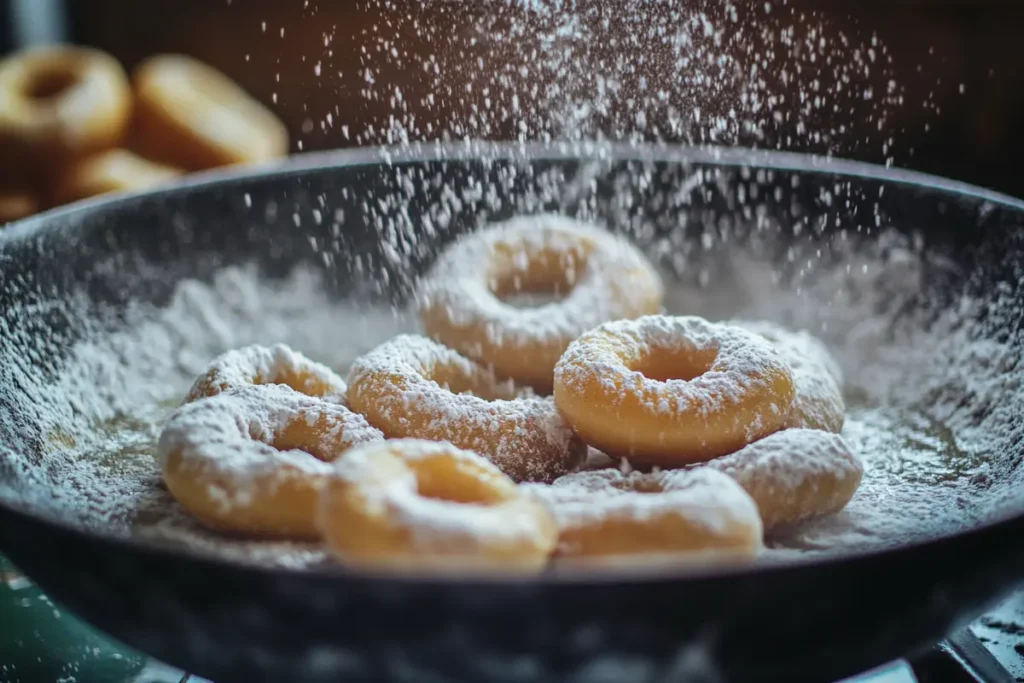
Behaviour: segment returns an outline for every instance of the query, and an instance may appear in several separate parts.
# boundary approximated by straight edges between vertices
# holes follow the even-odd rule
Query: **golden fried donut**
[[[543,505],[520,492],[514,482],[481,456],[445,443],[410,439],[400,439],[354,448],[336,463],[321,496],[318,523],[327,545],[347,564],[373,569],[440,570],[489,570],[501,572],[536,572],[544,567],[557,540],[556,525]]]
[[[608,320],[631,318],[660,311],[663,289],[658,275],[637,248],[623,238],[563,216],[548,214],[518,217],[462,238],[443,253],[420,288],[420,312],[426,335],[494,369],[496,373],[547,394],[552,388],[552,370],[568,344],[582,333]],[[563,299],[533,307],[518,307],[506,300],[514,295],[553,292]]]
[[[274,114],[221,72],[188,56],[166,54],[152,57],[140,64],[133,73],[136,113],[132,137],[135,147],[148,157],[169,165],[194,170],[231,165],[262,162],[284,156],[288,151],[288,133]]]
[[[0,225],[26,217],[39,211],[41,207],[35,194],[27,191],[11,190],[0,190]]]
[[[615,469],[567,474],[549,486],[534,484],[522,486],[526,491],[548,505],[558,525],[559,537],[557,556],[559,560],[599,560],[600,564],[645,561],[656,558],[696,561],[752,558],[762,546],[762,524],[754,501],[735,481],[713,470],[688,471],[678,470],[647,474],[635,473],[625,475]]]
[[[711,459],[738,449],[781,428],[791,408],[794,392],[790,369],[766,340],[741,328],[706,321],[699,317],[657,315],[606,323],[582,335],[569,346],[555,368],[554,400],[558,410],[585,442],[609,455],[628,458],[630,462],[671,468]]]
[[[305,395],[283,385],[250,385],[184,404],[171,415],[160,436],[157,451],[165,483],[176,501],[206,526],[217,530],[269,538],[316,539],[320,536],[315,526],[316,494],[331,469],[328,464],[353,445],[384,438],[359,415],[338,404]]]
[[[786,427],[817,429],[838,433],[842,430],[845,417],[845,404],[841,390],[843,378],[840,368],[822,342],[805,331],[794,332],[768,322],[754,321],[737,321],[733,323],[758,334],[770,341],[791,369],[795,388],[795,396]]]
[[[125,134],[131,113],[130,85],[120,64],[111,56],[91,48],[64,46],[49,46],[22,51],[0,61],[0,146],[4,151],[0,158],[0,163],[24,175],[47,171],[68,160],[117,145]]]
[[[115,148],[82,158],[61,169],[53,180],[50,196],[52,205],[60,205],[102,194],[123,191],[140,191],[152,188],[182,175],[181,170],[147,160],[125,149]]]
[[[766,531],[782,525],[839,512],[850,501],[860,484],[863,472],[863,464],[839,435],[815,429],[796,428],[780,431],[752,443],[736,452],[695,467],[715,469],[733,477],[756,501]]]
[[[236,388],[252,385],[276,384],[285,385],[298,392],[315,397],[328,397],[334,402],[344,402],[344,396],[347,388],[344,380],[328,367],[309,359],[300,353],[283,344],[277,344],[269,347],[254,345],[228,351],[212,361],[204,372],[194,383],[187,395],[186,403]]]
[[[416,438],[447,442],[482,455],[515,480],[549,481],[576,468],[585,457],[586,449],[557,411],[552,399],[526,395],[510,383],[497,380],[490,371],[454,351],[420,335],[400,335],[374,349],[354,362],[348,377],[348,404],[389,438]]]

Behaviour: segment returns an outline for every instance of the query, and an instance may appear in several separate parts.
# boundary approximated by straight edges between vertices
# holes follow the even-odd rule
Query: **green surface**
[[[7,560],[0,556],[0,683],[126,683],[137,680],[137,675],[146,666],[146,658],[91,628],[55,604],[33,584],[19,574]]]

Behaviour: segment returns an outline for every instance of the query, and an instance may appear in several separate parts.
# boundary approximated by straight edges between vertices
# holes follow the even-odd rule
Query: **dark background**
[[[108,50],[130,67],[149,54],[168,51],[190,53],[224,70],[280,115],[291,131],[293,151],[356,145],[355,132],[386,123],[394,107],[387,98],[367,99],[362,68],[372,62],[377,84],[394,83],[403,89],[405,113],[414,113],[422,129],[441,130],[466,117],[469,103],[442,99],[429,108],[418,104],[432,85],[424,81],[417,60],[444,50],[450,59],[456,45],[472,45],[469,27],[475,16],[508,6],[507,0],[366,2],[359,0],[145,0],[83,0],[52,5],[67,8],[62,22],[68,39]],[[767,139],[734,141],[804,151],[826,152],[881,163],[890,157],[896,165],[937,173],[1024,197],[1024,179],[1016,161],[1023,146],[1022,117],[1024,106],[1024,2],[902,0],[849,2],[817,0],[777,0],[771,19],[753,10],[763,3],[738,0],[742,25],[784,19],[798,34],[813,24],[828,34],[875,35],[887,48],[892,64],[872,70],[865,82],[881,93],[889,81],[900,83],[905,105],[889,108],[883,131],[877,131],[877,119],[854,107],[814,123],[821,128],[843,124],[842,132],[814,141],[790,123],[778,125]],[[630,12],[628,0],[607,0],[601,5],[611,18],[611,31],[630,32],[622,18]],[[390,66],[375,50],[383,43],[398,46],[410,58]],[[621,111],[597,127],[605,132],[621,130],[630,113]],[[677,75],[670,70],[648,74],[652,86],[671,82]],[[488,137],[505,138],[516,134],[513,126],[490,127]],[[500,55],[491,54],[484,69],[503,68]],[[324,74],[314,76],[313,64],[324,59]],[[462,85],[455,69],[450,79],[455,90]],[[322,126],[326,113],[332,112],[334,126]],[[709,3],[694,1],[694,7],[707,9]],[[324,46],[324,33],[331,34],[329,46]],[[342,135],[341,126],[348,125],[350,136]],[[801,13],[815,18],[804,22]]]

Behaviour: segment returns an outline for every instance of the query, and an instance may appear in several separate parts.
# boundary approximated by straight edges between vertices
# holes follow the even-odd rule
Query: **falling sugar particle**
[[[899,152],[886,133],[892,110],[903,105],[903,88],[892,76],[892,55],[878,36],[835,27],[823,12],[797,10],[784,3],[743,4],[729,3],[697,11],[654,3],[633,3],[627,11],[587,8],[554,0],[508,0],[458,18],[464,28],[451,31],[452,10],[441,10],[438,17],[416,12],[401,15],[388,12],[387,23],[373,25],[361,40],[359,73],[364,83],[353,91],[383,113],[356,132],[341,135],[360,144],[406,144],[426,140],[506,139],[556,141],[669,139],[697,144],[736,145],[851,155],[872,146],[892,160]],[[855,140],[846,131],[851,122],[870,121],[878,130]],[[397,90],[391,73],[397,68],[417,74],[418,82]],[[403,37],[411,33],[418,37],[414,48]],[[311,112],[324,121],[327,112]]]

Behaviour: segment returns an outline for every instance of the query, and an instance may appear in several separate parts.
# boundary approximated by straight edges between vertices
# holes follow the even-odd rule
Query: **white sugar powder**
[[[769,540],[778,553],[833,551],[896,542],[963,528],[1020,505],[1020,415],[1024,413],[1024,392],[1020,373],[1011,372],[1020,350],[988,338],[970,319],[978,304],[969,299],[942,313],[927,332],[900,310],[921,286],[922,260],[908,243],[883,235],[876,245],[838,255],[830,265],[823,262],[789,288],[780,288],[777,270],[737,244],[721,246],[720,267],[703,270],[699,282],[668,286],[666,305],[669,313],[771,320],[825,339],[842,368],[850,407],[843,435],[865,464],[863,484],[844,513],[795,528]],[[311,545],[226,540],[203,530],[177,507],[162,485],[152,451],[163,421],[211,360],[226,350],[252,344],[284,343],[344,375],[352,360],[388,338],[416,329],[412,316],[333,302],[321,290],[317,277],[303,271],[277,284],[261,279],[253,270],[223,270],[213,283],[184,282],[165,309],[137,308],[129,311],[127,331],[81,342],[55,382],[42,382],[30,358],[10,368],[31,400],[18,407],[43,426],[47,446],[39,459],[14,454],[3,466],[0,495],[19,505],[108,533],[136,536],[247,561],[301,567],[325,561],[319,549]],[[1010,294],[996,290],[990,293],[989,315],[1014,315]]]

